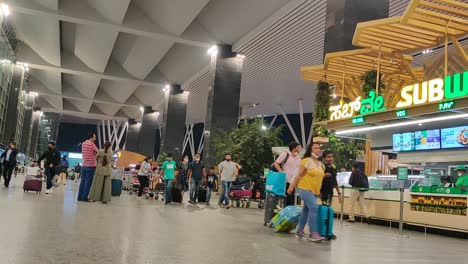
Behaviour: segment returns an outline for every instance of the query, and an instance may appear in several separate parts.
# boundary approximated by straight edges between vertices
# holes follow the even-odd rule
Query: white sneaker
[[[48,190],[46,190],[45,194],[49,194],[50,192],[49,188]]]
[[[53,193],[53,189],[52,188],[47,191],[51,194]]]

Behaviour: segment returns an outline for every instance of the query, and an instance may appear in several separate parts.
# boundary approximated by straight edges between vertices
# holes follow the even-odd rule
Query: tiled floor
[[[384,227],[357,224],[341,227],[337,222],[336,233],[340,237],[337,241],[318,244],[295,240],[292,235],[276,234],[263,226],[263,216],[261,211],[254,209],[225,209],[185,206],[164,206],[160,201],[149,201],[126,195],[113,199],[111,203],[106,205],[97,203],[76,203],[77,185],[71,181],[51,195],[22,192],[22,177],[18,176],[9,190],[0,189],[0,263],[36,264],[49,263],[103,264],[108,263],[149,263],[220,264],[277,263],[357,263],[361,264],[374,263],[468,263],[468,241],[438,236],[425,236],[420,233],[409,233],[410,239],[401,239],[393,236],[396,230],[391,231]]]

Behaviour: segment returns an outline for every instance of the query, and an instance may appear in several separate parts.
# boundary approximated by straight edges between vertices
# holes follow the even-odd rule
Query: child
[[[209,174],[207,175],[206,190],[206,205],[209,205],[209,201],[210,203],[212,189],[218,184],[218,177],[215,173],[215,168],[213,167],[212,166],[209,170]]]
[[[325,204],[331,205],[332,200],[333,196],[333,189],[335,188],[337,192],[340,203],[341,201],[341,195],[339,187],[337,181],[337,174],[336,165],[333,164],[334,160],[334,156],[333,152],[329,150],[324,150],[322,157],[323,166],[324,166],[325,177],[324,177],[321,189],[321,199]]]

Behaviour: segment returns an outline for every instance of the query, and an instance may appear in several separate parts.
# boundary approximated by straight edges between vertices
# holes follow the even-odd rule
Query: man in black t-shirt
[[[334,165],[334,156],[333,151],[327,150],[323,152],[322,159],[325,176],[322,183],[321,192],[321,199],[325,204],[331,205],[332,200],[333,196],[333,189],[336,189],[340,203],[341,203],[341,195],[337,180],[337,174],[336,165]]]
[[[194,204],[196,203],[196,199],[197,199],[200,188],[206,181],[206,170],[203,161],[201,161],[201,158],[199,153],[198,152],[195,156],[195,160],[190,164],[188,175],[188,180],[190,183],[190,198],[189,203]]]

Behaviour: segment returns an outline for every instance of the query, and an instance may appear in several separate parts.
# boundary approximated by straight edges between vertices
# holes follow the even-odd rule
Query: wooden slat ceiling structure
[[[323,65],[301,68],[302,78],[307,81],[326,81],[332,84],[342,85],[344,79],[345,88],[343,94],[352,99],[361,95],[360,78],[366,71],[376,69],[380,52],[380,72],[383,76],[382,78],[386,86],[385,95],[385,100],[390,107],[394,106],[399,98],[399,91],[402,87],[425,80],[424,71],[422,67],[417,68],[411,67],[412,56],[404,54],[442,45],[446,39],[452,42],[465,62],[465,67],[468,63],[468,56],[458,41],[458,39],[465,36],[468,32],[468,5],[465,0],[412,0],[403,16],[399,16],[360,23],[357,25],[353,41],[353,45],[364,48],[362,49],[331,53],[327,54]]]

